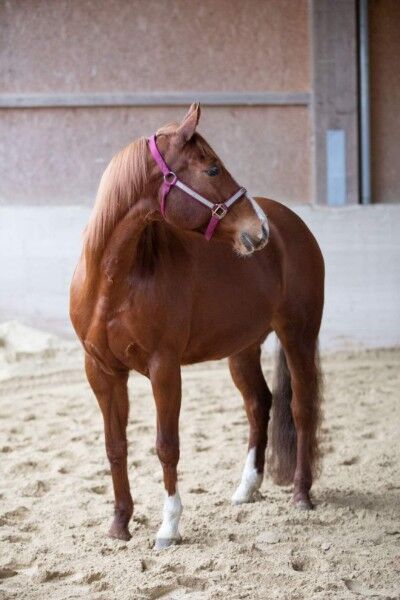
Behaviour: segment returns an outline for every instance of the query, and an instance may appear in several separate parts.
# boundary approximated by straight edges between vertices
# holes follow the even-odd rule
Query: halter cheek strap
[[[211,202],[182,182],[177,177],[175,173],[170,170],[159,150],[156,143],[156,134],[148,138],[149,148],[153,158],[163,174],[163,183],[161,189],[161,197],[160,202],[162,214],[165,218],[166,200],[171,188],[175,186],[179,188],[194,199],[207,207],[211,210],[211,217],[205,232],[205,238],[209,241],[222,218],[227,214],[229,208],[239,199],[246,194],[246,188],[241,188],[224,203],[216,204]]]
[[[161,211],[163,216],[165,217],[166,202],[166,198],[171,188],[175,184],[177,179],[175,175],[171,172],[158,149],[156,142],[156,136],[154,135],[148,139],[149,147],[152,156],[159,167],[164,177],[162,186],[161,191]]]

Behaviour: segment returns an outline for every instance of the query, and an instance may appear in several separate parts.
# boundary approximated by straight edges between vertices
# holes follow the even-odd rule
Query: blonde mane
[[[146,138],[142,137],[130,144],[115,155],[110,162],[103,174],[100,182],[95,202],[84,237],[85,249],[96,255],[103,250],[114,228],[140,196],[148,179],[148,161],[147,142]]]

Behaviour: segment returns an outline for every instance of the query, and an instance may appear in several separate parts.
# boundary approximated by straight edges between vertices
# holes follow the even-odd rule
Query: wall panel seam
[[[78,93],[58,94],[48,93],[26,94],[19,93],[13,94],[0,94],[0,108],[6,109],[29,108],[60,108],[77,107],[81,108],[100,107],[145,107],[168,106],[184,106],[196,100],[206,106],[308,106],[310,102],[310,93],[293,91],[285,92],[202,92],[188,91],[186,92],[122,93]]]

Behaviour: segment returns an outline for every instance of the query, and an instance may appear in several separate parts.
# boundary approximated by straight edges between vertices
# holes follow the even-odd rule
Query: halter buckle
[[[164,180],[167,184],[171,186],[175,185],[175,184],[177,180],[177,176],[174,172],[170,171],[168,173],[164,174]]]
[[[221,220],[227,213],[228,211],[227,206],[226,208],[225,204],[215,204],[212,210],[212,215],[216,217]]]

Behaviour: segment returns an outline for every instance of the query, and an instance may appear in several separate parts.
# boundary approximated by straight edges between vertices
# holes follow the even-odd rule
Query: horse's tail
[[[288,485],[293,482],[296,463],[296,432],[291,409],[292,392],[290,372],[288,368],[285,353],[280,346],[275,376],[275,385],[273,393],[273,409],[269,435],[269,443],[268,470],[275,483],[279,485]],[[315,390],[311,391],[310,397],[311,401],[308,428],[310,439],[310,454],[313,476],[317,476],[319,454],[317,433],[320,420],[320,381],[319,358],[317,352],[315,368]]]

